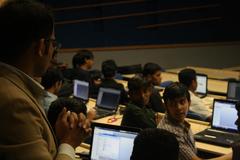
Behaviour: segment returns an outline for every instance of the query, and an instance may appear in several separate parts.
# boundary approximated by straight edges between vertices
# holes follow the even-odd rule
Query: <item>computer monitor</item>
[[[196,93],[202,95],[207,95],[207,91],[208,79],[207,75],[203,74],[197,74],[196,77],[197,82],[197,86]]]
[[[121,91],[119,90],[108,88],[100,88],[98,94],[96,106],[99,108],[102,108],[112,110],[116,110],[118,105],[119,105],[120,95],[121,97]]]
[[[132,153],[134,142],[134,140],[140,130],[135,128],[131,128],[118,126],[103,124],[93,124],[93,131],[92,142],[90,150],[90,160],[130,160],[130,157]]]
[[[240,81],[230,81],[228,82],[227,95],[227,99],[238,100],[240,100]]]
[[[215,129],[219,129],[221,130],[228,131],[237,132],[237,126],[235,123],[238,117],[236,107],[236,103],[235,101],[225,100],[219,100],[215,99],[214,101],[213,108],[213,115],[211,127]]]
[[[77,98],[87,101],[89,97],[89,82],[82,81],[78,80],[74,80],[73,92],[73,96],[76,98]]]

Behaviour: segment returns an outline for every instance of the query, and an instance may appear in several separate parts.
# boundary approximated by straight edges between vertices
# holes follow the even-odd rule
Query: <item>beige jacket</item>
[[[38,99],[42,93],[42,89],[30,80],[27,76],[22,73],[18,71],[8,67],[0,63],[0,159],[3,160],[52,160],[52,159],[59,160],[68,160],[72,159],[68,156],[63,154],[57,154],[57,146],[56,139],[43,109],[41,105],[39,104]]]

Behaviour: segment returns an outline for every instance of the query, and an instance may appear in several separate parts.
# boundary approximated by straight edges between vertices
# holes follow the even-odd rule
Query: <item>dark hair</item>
[[[148,160],[146,159],[152,160],[156,159],[169,160],[178,160],[179,150],[179,144],[174,134],[171,133],[165,130],[156,128],[151,128],[141,131],[139,134],[135,139],[134,141],[134,145],[131,157],[130,159],[133,160]]]
[[[93,53],[91,51],[87,50],[79,50],[73,57],[72,62],[73,68],[77,68],[77,65],[81,65],[80,66],[84,64],[85,64],[86,60],[93,59],[94,59]]]
[[[102,74],[100,70],[91,70],[90,72],[90,76],[91,80],[97,80],[102,79]]]
[[[179,98],[186,97],[189,102],[190,100],[190,95],[186,86],[178,82],[175,82],[171,84],[166,87],[163,94],[163,97],[165,104],[169,101],[173,101],[177,98]]]
[[[184,69],[179,72],[178,75],[179,82],[185,85],[189,88],[192,83],[193,80],[196,80],[196,71],[194,69],[186,68],[188,69]]]
[[[2,7],[0,7],[0,27],[1,25],[0,33],[0,38],[1,50],[2,54],[0,56],[0,60],[7,61],[12,60],[16,60],[24,54],[26,50],[30,47],[33,42],[36,42],[42,38],[49,39],[53,32],[53,28],[54,24],[53,17],[49,9],[44,5],[33,0],[9,0],[4,3]]]
[[[145,91],[144,92],[148,90],[148,89],[152,89],[152,87],[153,87],[151,83],[139,77],[135,77],[131,79],[128,82],[128,87],[129,91],[128,92],[131,102],[136,105],[140,107],[144,106],[144,102],[141,95],[140,96],[141,91]]]
[[[71,98],[58,98],[56,101],[52,102],[49,108],[47,116],[50,123],[53,128],[55,128],[55,124],[57,120],[58,116],[61,112],[64,107],[66,107],[69,111],[77,113],[77,114],[82,113],[86,115],[87,111],[86,105],[82,102],[79,100],[78,100]]]
[[[105,78],[109,78],[114,77],[117,71],[117,67],[116,63],[112,60],[107,60],[103,62],[102,63],[102,72]]]
[[[56,68],[50,68],[52,69],[48,69],[42,77],[41,83],[44,88],[47,89],[51,88],[54,84],[55,86],[55,83],[61,81],[63,82],[64,80],[64,78],[60,70]]]
[[[152,75],[156,73],[158,71],[162,71],[162,69],[158,64],[152,63],[146,63],[143,68],[143,72],[142,72],[144,77],[148,75]]]

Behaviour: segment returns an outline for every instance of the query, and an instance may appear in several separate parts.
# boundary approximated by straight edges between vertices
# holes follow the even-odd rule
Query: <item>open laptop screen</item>
[[[208,78],[207,80],[207,75],[199,74],[198,73],[196,77],[197,79],[197,86],[196,93],[205,95],[206,93],[207,95],[207,84]]]
[[[240,81],[229,81],[228,84],[227,95],[227,99],[229,99],[240,100]]]
[[[112,89],[108,88],[100,88],[98,93],[97,102],[97,107],[98,107],[106,109],[115,110],[117,107],[119,103],[121,91],[119,90]]]
[[[104,127],[95,126],[93,130],[93,136],[91,148],[90,152],[90,159],[93,160],[130,160],[130,158],[133,148],[134,140],[137,135],[138,135],[138,131],[131,131],[123,129],[122,130],[120,126],[110,126],[110,124],[108,128]]]
[[[89,83],[84,81],[76,80],[74,80],[73,95],[74,97],[79,98],[83,100],[88,100],[89,92]]]
[[[212,128],[215,128],[228,131],[237,131],[237,125],[236,127],[235,122],[237,119],[237,111],[235,107],[236,107],[236,102],[225,100],[214,100],[213,111]]]

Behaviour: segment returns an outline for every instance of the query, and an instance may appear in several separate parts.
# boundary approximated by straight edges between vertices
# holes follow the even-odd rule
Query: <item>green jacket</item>
[[[145,107],[140,107],[134,104],[130,103],[129,104],[128,103],[124,112],[123,118],[121,124],[122,126],[126,126],[135,127],[143,129],[148,128],[156,128],[157,126],[155,120],[155,112],[151,109],[144,106]]]

